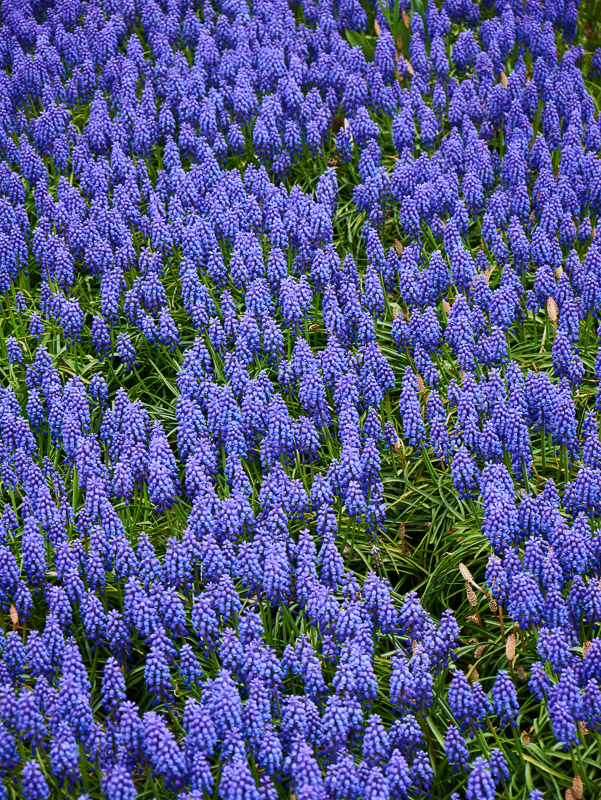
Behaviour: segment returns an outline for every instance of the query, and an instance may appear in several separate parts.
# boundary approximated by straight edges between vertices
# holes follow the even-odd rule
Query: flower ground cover
[[[405,2],[170,0],[4,0],[0,10],[0,798],[346,800],[593,798],[601,786],[601,460],[598,331],[601,309],[601,164],[599,11],[594,0]]]

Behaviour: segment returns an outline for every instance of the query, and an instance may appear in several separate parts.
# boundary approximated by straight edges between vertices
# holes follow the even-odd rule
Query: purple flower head
[[[137,793],[131,774],[124,766],[117,764],[110,769],[103,781],[103,790],[108,800],[135,800]]]
[[[21,775],[22,789],[21,789],[24,800],[49,800],[50,796],[50,790],[47,783],[40,765],[37,761],[29,760],[24,764]]]
[[[76,740],[72,730],[68,723],[64,721],[59,721],[56,734],[50,744],[50,771],[55,778],[62,783],[66,780],[72,784],[80,780],[80,772],[79,763],[80,755]]]
[[[102,683],[102,700],[104,708],[109,712],[113,713],[117,712],[121,703],[126,699],[125,690],[125,681],[120,667],[117,661],[112,657],[107,660],[104,669]]]
[[[23,352],[21,346],[15,337],[7,337],[5,344],[6,344],[7,356],[9,363],[14,364],[21,364],[23,359]]]
[[[515,727],[517,724],[517,716],[519,712],[519,708],[515,686],[507,672],[503,670],[499,672],[495,681],[492,692],[492,697],[495,713],[499,716],[502,726],[509,724]]]
[[[115,345],[115,353],[125,364],[127,372],[136,364],[136,354],[135,349],[131,341],[131,337],[126,333],[120,333],[117,337]]]
[[[539,586],[530,574],[526,572],[520,572],[513,579],[508,597],[507,610],[511,617],[518,622],[521,628],[526,629],[532,624],[536,625],[541,621],[543,601]]]
[[[445,737],[445,751],[448,761],[453,767],[454,772],[461,768],[466,769],[469,759],[469,752],[462,734],[456,726],[450,726],[447,730]]]
[[[477,467],[474,461],[470,456],[466,448],[463,447],[455,453],[451,466],[451,475],[455,488],[458,492],[460,498],[468,498],[476,492],[477,486]]]
[[[491,764],[487,760],[482,757],[477,757],[472,764],[467,784],[466,795],[466,800],[493,800],[496,796],[496,784],[492,774]]]
[[[180,487],[175,459],[161,424],[156,422],[152,430],[149,446],[149,467],[148,488],[151,501],[161,510],[170,508],[176,500],[180,491]]]

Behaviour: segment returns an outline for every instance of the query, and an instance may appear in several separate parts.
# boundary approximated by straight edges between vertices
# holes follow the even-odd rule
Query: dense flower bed
[[[0,15],[0,609],[0,798],[220,799],[373,800],[592,797],[601,780],[601,461],[598,326],[601,307],[601,125],[601,52],[591,47],[596,19],[572,0],[392,2],[389,6],[355,0],[121,0],[2,0]]]

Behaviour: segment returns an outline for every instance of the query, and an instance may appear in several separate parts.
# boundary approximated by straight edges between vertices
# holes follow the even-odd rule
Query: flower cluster
[[[218,795],[223,800],[391,800],[435,796],[483,800],[518,796],[511,780],[519,771],[533,800],[563,772],[517,756],[514,737],[545,729],[587,774],[574,776],[573,797],[596,785],[595,759],[580,753],[601,730],[601,442],[598,431],[601,303],[601,126],[597,111],[601,57],[584,50],[577,2],[401,2],[231,0],[7,0],[0,30],[0,377],[0,800],[12,789],[28,800],[65,797],[129,800],[146,794],[188,800]],[[469,617],[460,602],[441,609],[430,581],[431,565],[466,540],[473,543],[473,574],[462,564]],[[440,497],[454,521],[437,541],[439,524],[411,527],[415,507],[430,509]],[[496,639],[485,642],[479,598],[486,598]]]

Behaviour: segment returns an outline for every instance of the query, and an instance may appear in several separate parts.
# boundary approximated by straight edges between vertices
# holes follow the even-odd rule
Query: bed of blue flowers
[[[2,0],[0,21],[0,800],[277,800],[494,800],[593,800],[601,784],[601,462],[598,325],[601,321],[601,5],[595,0],[391,0],[389,5],[368,0]]]

